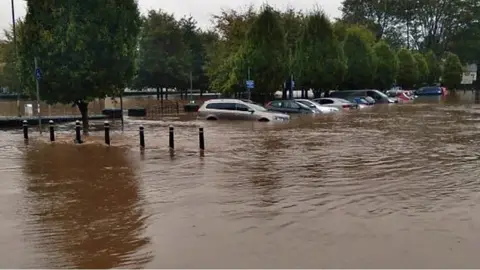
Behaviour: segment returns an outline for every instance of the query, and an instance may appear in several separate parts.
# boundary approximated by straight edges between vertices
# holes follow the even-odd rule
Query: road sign
[[[293,80],[291,80],[291,88],[294,89],[295,87],[295,81]]]
[[[247,80],[246,83],[246,87],[249,89],[253,89],[254,87],[254,81],[252,80]]]
[[[35,73],[36,79],[39,80],[41,79],[41,72],[39,68],[36,68]]]

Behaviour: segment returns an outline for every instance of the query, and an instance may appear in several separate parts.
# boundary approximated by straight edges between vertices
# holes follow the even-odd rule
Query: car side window
[[[234,103],[210,103],[212,104],[208,104],[206,108],[209,109],[226,110],[236,110],[236,104]]]
[[[251,109],[247,106],[242,104],[236,104],[236,110],[238,111],[242,111],[246,112],[250,110]]]
[[[333,104],[334,103],[333,100],[327,99],[323,99],[318,102],[321,104]]]
[[[301,107],[300,105],[295,102],[291,101],[289,101],[288,103],[287,101],[286,107],[292,109],[300,109]]]
[[[273,107],[281,108],[283,104],[281,101],[273,101],[269,104]]]

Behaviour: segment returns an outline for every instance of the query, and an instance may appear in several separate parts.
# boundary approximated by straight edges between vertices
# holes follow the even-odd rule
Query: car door
[[[253,110],[252,109],[246,105],[239,103],[237,103],[236,106],[236,112],[238,120],[251,120],[253,117],[254,119],[254,115],[251,111]]]
[[[239,117],[236,110],[236,105],[235,103],[228,102],[224,103],[218,103],[222,105],[219,106],[219,119],[226,120],[237,120],[240,118]]]

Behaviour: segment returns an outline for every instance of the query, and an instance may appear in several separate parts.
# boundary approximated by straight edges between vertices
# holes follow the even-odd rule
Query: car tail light
[[[351,108],[351,105],[345,104],[341,106],[346,109]]]

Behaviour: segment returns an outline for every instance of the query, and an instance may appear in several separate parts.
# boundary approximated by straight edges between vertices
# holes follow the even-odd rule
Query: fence
[[[36,101],[30,101],[20,100],[17,104],[17,100],[0,100],[0,116],[19,116],[19,113],[21,116],[36,115],[37,113],[37,105]],[[80,116],[80,113],[77,107],[75,106],[64,104],[59,104],[49,105],[43,102],[40,102],[40,108],[42,116]],[[96,100],[89,103],[88,111],[89,115],[97,115],[101,114],[105,103],[103,99],[101,100]],[[28,106],[30,103],[31,107]]]

